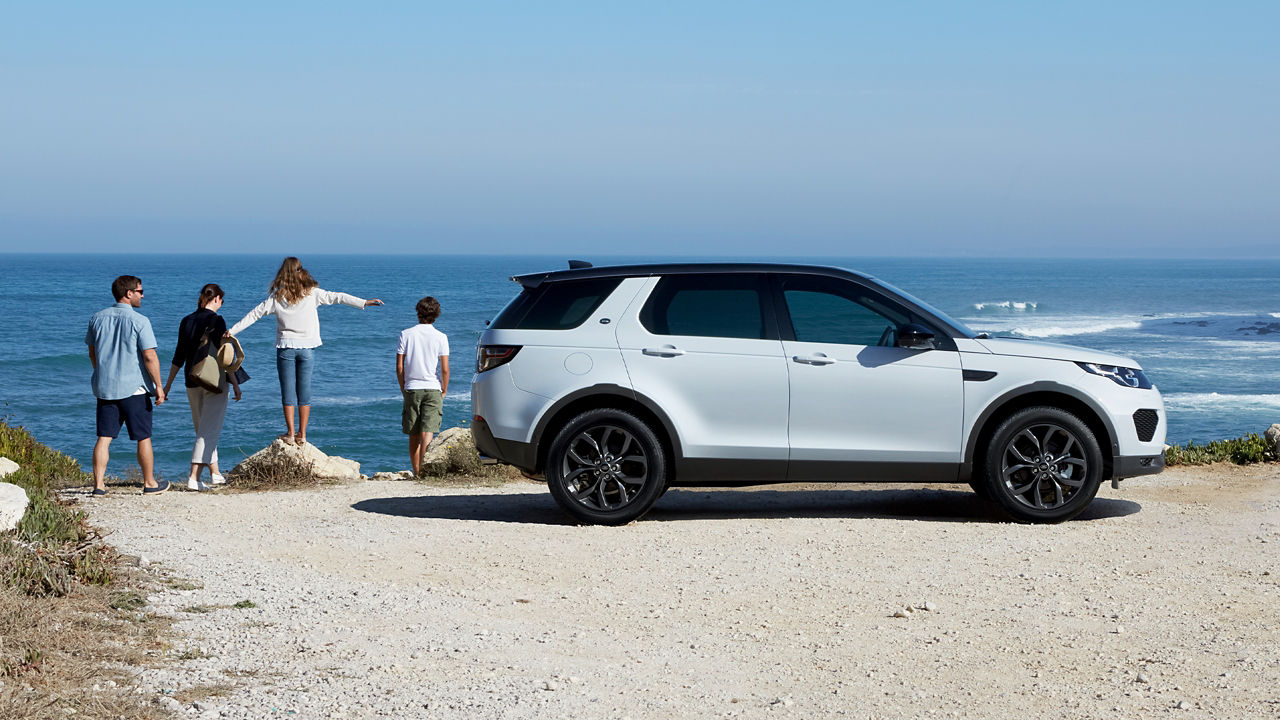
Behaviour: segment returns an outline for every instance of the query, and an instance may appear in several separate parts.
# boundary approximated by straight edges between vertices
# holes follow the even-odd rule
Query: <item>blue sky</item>
[[[611,254],[1082,256],[1189,257],[1274,254],[1280,218],[1280,2],[878,3],[432,3],[227,2],[5,3],[0,28],[0,251],[479,252]]]

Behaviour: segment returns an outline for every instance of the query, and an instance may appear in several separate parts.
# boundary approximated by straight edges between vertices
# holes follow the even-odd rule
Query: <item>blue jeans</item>
[[[311,383],[314,360],[314,348],[276,348],[276,363],[284,406],[311,405]]]

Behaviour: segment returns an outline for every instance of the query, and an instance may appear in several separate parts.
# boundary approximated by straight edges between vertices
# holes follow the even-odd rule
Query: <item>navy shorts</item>
[[[97,436],[114,438],[118,437],[122,422],[127,425],[130,439],[136,441],[149,439],[152,435],[152,402],[149,394],[139,394],[117,400],[108,400],[98,399],[96,415]]]

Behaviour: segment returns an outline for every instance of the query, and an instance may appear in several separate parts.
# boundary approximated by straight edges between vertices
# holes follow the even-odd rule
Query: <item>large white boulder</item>
[[[313,473],[319,480],[360,480],[360,463],[338,456],[328,456],[311,443],[299,446],[278,439],[270,445],[247,458],[234,468],[232,472],[237,473],[289,459],[310,465]]]
[[[0,456],[0,478],[4,478],[20,469],[20,466],[15,462],[9,458]]]
[[[13,484],[0,482],[0,531],[8,531],[16,528],[26,512],[29,502],[25,489]]]
[[[481,465],[470,428],[455,427],[446,429],[436,435],[428,446],[422,464],[425,473],[455,472],[467,473],[477,471]]]

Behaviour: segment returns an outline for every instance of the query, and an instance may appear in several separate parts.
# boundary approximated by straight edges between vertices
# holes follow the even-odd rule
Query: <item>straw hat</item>
[[[224,338],[217,351],[216,358],[219,367],[225,372],[231,373],[239,369],[245,358],[243,350],[239,342],[234,336]]]

